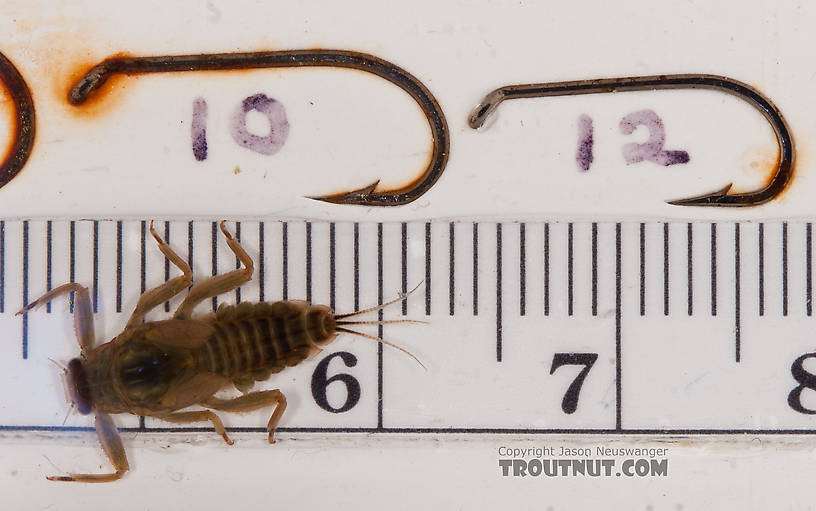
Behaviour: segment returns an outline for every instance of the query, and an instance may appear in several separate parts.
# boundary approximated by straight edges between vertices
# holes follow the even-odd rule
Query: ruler
[[[222,302],[299,299],[325,304],[342,313],[382,303],[424,282],[412,296],[380,313],[381,318],[408,317],[428,321],[428,325],[381,325],[369,331],[414,352],[429,368],[427,372],[401,353],[360,338],[342,336],[322,354],[263,383],[262,388],[281,388],[293,403],[280,425],[282,435],[315,432],[349,433],[654,434],[814,434],[811,416],[816,405],[811,379],[815,342],[804,333],[812,317],[812,223],[808,221],[731,222],[525,221],[328,222],[258,219],[229,223],[257,264],[252,282],[200,306],[198,314],[208,313]],[[14,313],[46,290],[72,280],[89,286],[99,343],[114,337],[122,328],[141,293],[178,273],[161,255],[147,231],[148,221],[34,219],[0,221],[0,324],[5,342],[0,370],[14,381],[27,382],[25,394],[13,385],[0,389],[4,411],[0,431],[92,430],[92,418],[72,415],[62,424],[66,409],[58,371],[47,359],[68,360],[79,352],[73,336],[70,298],[18,317]],[[213,221],[156,221],[156,228],[191,266],[197,279],[229,271],[238,265]],[[172,426],[157,420],[121,415],[116,420],[125,431],[151,432],[210,431],[205,427]],[[265,432],[264,413],[224,416],[230,431]],[[180,297],[149,313],[147,321],[168,317]],[[342,374],[350,375],[344,381],[315,386],[315,378]]]

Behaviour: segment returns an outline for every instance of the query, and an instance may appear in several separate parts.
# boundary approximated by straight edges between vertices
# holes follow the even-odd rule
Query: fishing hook
[[[24,79],[10,60],[0,52],[0,88],[4,89],[10,97],[14,110],[14,132],[12,141],[7,154],[0,164],[0,188],[6,184],[17,175],[24,166],[32,151],[35,135],[35,111],[31,93]]]
[[[256,52],[142,57],[110,57],[92,68],[76,82],[69,92],[68,101],[74,105],[81,105],[113,75],[120,74],[130,75],[152,73],[294,67],[335,67],[355,69],[376,75],[398,86],[410,95],[419,105],[429,123],[432,136],[432,149],[429,163],[421,175],[401,188],[382,191],[374,191],[380,180],[362,188],[336,194],[309,198],[337,204],[349,204],[373,206],[397,206],[412,202],[429,190],[440,177],[446,165],[449,151],[449,137],[447,123],[441,108],[432,94],[417,78],[394,64],[369,54],[343,50],[314,49],[308,50],[264,51]]]
[[[514,85],[501,87],[487,94],[469,118],[470,128],[479,129],[502,101],[509,99],[650,90],[696,88],[714,90],[731,94],[749,103],[762,113],[775,132],[779,149],[779,156],[775,171],[766,185],[758,190],[748,192],[729,194],[732,183],[716,191],[695,197],[666,201],[670,204],[688,206],[746,207],[760,205],[773,199],[782,192],[790,181],[793,173],[794,147],[792,136],[780,111],[769,99],[753,87],[728,77],[702,74],[677,74],[648,76]]]

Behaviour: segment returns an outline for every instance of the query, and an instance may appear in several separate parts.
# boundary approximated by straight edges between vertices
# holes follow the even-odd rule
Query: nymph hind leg
[[[120,479],[129,468],[129,466],[124,448],[122,442],[115,425],[109,415],[102,413],[97,413],[95,419],[95,423],[97,434],[104,451],[114,468],[114,472],[106,474],[80,474],[70,473],[66,476],[48,476],[47,479],[53,481],[98,483],[103,482],[110,482]]]
[[[126,328],[140,324],[143,320],[145,315],[151,310],[189,287],[192,282],[192,272],[189,264],[176,254],[160,237],[153,227],[153,223],[151,220],[150,227],[150,232],[157,243],[160,250],[172,263],[182,271],[183,275],[174,278],[156,287],[145,292],[140,298],[132,314],[127,323]]]
[[[221,221],[220,228],[227,240],[229,247],[239,260],[243,263],[244,267],[222,275],[213,276],[194,285],[175,313],[173,318],[180,319],[188,319],[192,313],[193,309],[202,301],[235,289],[250,280],[254,271],[254,264],[251,258],[225,227],[225,221]]]
[[[49,302],[58,296],[75,291],[74,312],[74,323],[77,340],[84,354],[94,347],[95,341],[91,302],[88,289],[86,287],[76,283],[69,283],[54,288],[30,303],[15,314],[19,315],[25,313],[40,306]]]
[[[171,413],[167,415],[159,416],[160,419],[168,422],[180,424],[195,422],[203,422],[207,421],[211,422],[216,432],[221,435],[225,442],[230,445],[234,444],[227,434],[222,422],[216,414],[208,410],[198,410],[200,411],[180,412]]]
[[[223,399],[212,397],[199,404],[206,407],[221,411],[232,412],[247,412],[273,405],[277,405],[274,410],[267,424],[269,444],[274,444],[274,432],[287,406],[287,402],[285,396],[278,389],[250,393],[233,399]]]

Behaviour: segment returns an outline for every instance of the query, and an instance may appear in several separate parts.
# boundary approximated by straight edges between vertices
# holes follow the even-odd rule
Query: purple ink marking
[[[627,164],[637,163],[646,160],[665,166],[688,162],[690,158],[686,151],[678,150],[662,150],[665,143],[665,131],[663,123],[659,116],[652,110],[647,109],[628,114],[620,122],[619,126],[622,133],[628,135],[633,133],[638,126],[646,126],[650,134],[649,139],[642,144],[632,143],[624,145],[622,150],[624,158]]]
[[[276,100],[268,97],[261,93],[245,98],[233,114],[231,121],[231,133],[234,140],[237,144],[253,151],[267,155],[272,155],[279,151],[288,137],[289,125],[283,105]],[[269,133],[264,136],[259,136],[249,132],[246,125],[246,115],[253,110],[258,111],[266,116],[269,123]]]
[[[576,160],[581,171],[588,171],[594,159],[593,153],[594,135],[592,118],[585,114],[581,114],[578,119],[578,130],[579,134],[578,141],[578,145],[576,155]]]
[[[193,101],[193,108],[191,128],[192,147],[193,155],[197,161],[202,161],[207,159],[208,149],[206,134],[206,130],[208,109],[206,99],[199,97]]]

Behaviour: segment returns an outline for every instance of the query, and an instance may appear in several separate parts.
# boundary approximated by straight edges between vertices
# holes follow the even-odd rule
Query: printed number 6
[[[348,411],[352,408],[359,402],[361,394],[361,388],[358,380],[351,375],[346,373],[340,373],[327,378],[328,367],[332,359],[339,356],[347,367],[354,367],[357,363],[357,358],[352,354],[348,352],[336,352],[323,359],[317,366],[312,376],[311,387],[313,397],[318,405],[325,410],[334,413],[340,413]],[[342,382],[346,387],[346,399],[344,404],[339,408],[331,405],[328,400],[327,393],[328,386],[335,381]]]
[[[554,353],[550,374],[551,375],[560,367],[564,365],[585,365],[567,389],[562,402],[562,410],[567,414],[571,414],[575,412],[577,408],[580,390],[587,375],[598,357],[598,353]]]

